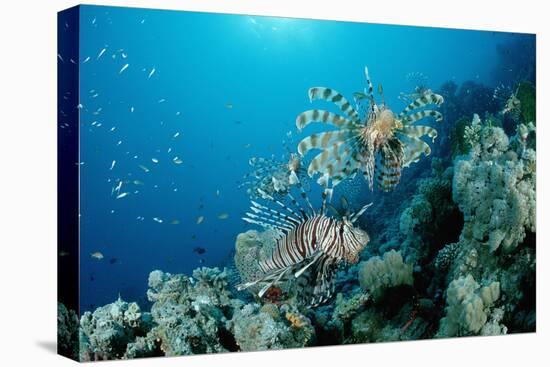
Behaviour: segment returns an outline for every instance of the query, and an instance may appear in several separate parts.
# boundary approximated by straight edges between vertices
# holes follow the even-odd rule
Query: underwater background
[[[375,90],[382,84],[386,104],[400,112],[408,103],[405,96],[421,86],[439,93],[446,99],[440,109],[445,121],[431,124],[440,131],[430,154],[404,170],[400,185],[392,192],[371,191],[362,176],[342,182],[334,191],[334,206],[347,201],[354,208],[373,202],[359,223],[372,239],[360,257],[364,262],[377,255],[383,260],[401,251],[395,262],[409,265],[415,274],[415,288],[435,288],[427,292],[441,298],[440,311],[444,313],[447,283],[429,284],[434,271],[423,271],[447,244],[458,243],[464,223],[460,195],[452,192],[452,163],[467,151],[463,130],[477,115],[500,127],[512,139],[519,122],[533,122],[525,101],[519,116],[504,112],[508,98],[519,89],[532,91],[534,112],[535,35],[281,18],[87,6],[80,6],[80,303],[79,316],[117,300],[137,303],[142,311],[149,310],[155,297],[147,297],[153,271],[191,276],[198,267],[228,267],[227,281],[233,289],[240,279],[234,263],[236,236],[256,227],[242,220],[262,174],[277,161],[284,163],[301,139],[323,127],[308,127],[306,132],[296,131],[296,116],[307,109],[327,107],[323,103],[311,104],[307,92],[311,86],[332,86],[348,98],[365,87],[364,66],[368,66]],[[340,299],[362,287],[354,273],[339,278]],[[431,203],[433,212],[421,219],[427,205],[418,202],[439,188],[446,193]],[[315,208],[321,205],[321,188],[310,178],[306,186]],[[317,340],[345,342],[326,331],[317,333]],[[252,303],[252,294],[234,291],[234,296]],[[534,257],[534,231],[527,231],[527,237]],[[439,181],[425,189],[418,186],[435,176]],[[411,296],[411,289],[402,289],[403,299]],[[296,329],[302,324],[285,314]]]

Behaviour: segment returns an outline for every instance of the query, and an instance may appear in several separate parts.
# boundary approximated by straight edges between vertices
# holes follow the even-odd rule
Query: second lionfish
[[[339,265],[345,262],[354,264],[358,261],[360,251],[369,243],[369,235],[363,230],[353,225],[370,205],[366,205],[356,212],[339,219],[332,218],[324,213],[325,204],[319,212],[315,211],[300,182],[295,178],[297,185],[301,192],[301,196],[307,205],[308,209],[303,208],[296,200],[291,193],[286,193],[295,208],[288,206],[259,189],[260,196],[279,207],[279,211],[268,206],[252,201],[251,212],[247,213],[243,220],[263,227],[276,232],[276,244],[270,256],[259,261],[259,267],[264,274],[257,279],[237,286],[238,291],[257,285],[261,286],[258,297],[262,297],[270,288],[282,283],[300,278],[305,285],[300,292],[300,298],[311,306],[319,305],[329,299],[333,292],[333,283],[332,279]]]
[[[298,146],[298,152],[304,156],[309,150],[320,149],[321,151],[311,162],[308,168],[308,175],[313,176],[316,172],[321,175],[319,182],[328,189],[326,194],[330,195],[329,179],[333,187],[346,178],[361,172],[372,190],[374,180],[382,191],[390,191],[399,183],[402,169],[419,160],[422,154],[429,155],[431,150],[428,144],[420,138],[426,135],[434,141],[438,133],[433,127],[416,125],[415,123],[425,118],[431,117],[438,121],[442,121],[442,115],[439,111],[423,108],[429,105],[439,106],[444,102],[443,97],[430,91],[421,95],[398,114],[391,111],[385,103],[382,88],[379,86],[380,104],[376,103],[373,94],[373,88],[366,66],[365,68],[368,90],[354,94],[358,109],[353,108],[349,101],[332,88],[316,87],[309,89],[310,100],[322,99],[333,103],[343,112],[345,116],[322,110],[309,110],[302,113],[295,119],[299,131],[314,121],[336,126],[338,130],[313,134],[302,140]],[[362,113],[358,112],[360,106],[364,107]]]

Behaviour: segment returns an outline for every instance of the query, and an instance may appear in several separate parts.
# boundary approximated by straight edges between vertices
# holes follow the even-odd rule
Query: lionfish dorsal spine
[[[260,194],[262,198],[270,201],[278,205],[287,211],[292,214],[294,220],[299,221],[302,216],[302,215],[296,212],[288,206],[283,203],[279,200],[276,199],[272,196],[268,194],[264,191],[260,189],[258,189],[258,193]]]
[[[306,202],[311,213],[311,216],[315,216],[316,212],[304,188],[301,182],[298,177],[294,171],[292,171],[291,174],[294,178],[295,183],[298,188],[299,189],[301,198]]]

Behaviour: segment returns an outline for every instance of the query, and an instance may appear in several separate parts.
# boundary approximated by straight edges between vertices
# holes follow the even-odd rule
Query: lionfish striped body
[[[366,205],[356,213],[340,220],[325,215],[322,210],[316,213],[299,182],[302,197],[308,204],[309,210],[302,209],[292,195],[288,195],[291,199],[293,204],[298,208],[298,212],[264,192],[260,192],[263,198],[275,203],[285,211],[279,211],[252,201],[251,211],[242,220],[276,231],[278,235],[275,247],[270,256],[260,261],[259,266],[264,275],[258,279],[238,286],[239,291],[260,283],[262,287],[258,294],[260,298],[272,287],[279,283],[302,277],[309,279],[308,289],[304,289],[302,296],[310,305],[315,306],[329,299],[333,291],[332,277],[338,265],[343,262],[354,263],[358,261],[360,251],[365,247],[369,240],[368,233],[352,225],[370,205]]]
[[[332,189],[328,189],[329,181],[333,187],[346,178],[355,176],[358,172],[362,173],[372,190],[374,180],[382,191],[391,191],[399,182],[402,169],[419,160],[422,154],[429,155],[431,150],[428,144],[421,139],[425,135],[435,140],[438,132],[432,127],[415,125],[416,121],[432,116],[437,121],[442,121],[441,112],[423,108],[429,105],[440,106],[443,102],[443,96],[430,92],[425,93],[411,103],[397,116],[385,105],[381,86],[379,90],[382,100],[380,104],[376,104],[372,92],[373,88],[366,68],[364,69],[369,89],[362,93],[353,93],[358,106],[366,101],[368,105],[361,114],[338,92],[330,88],[316,87],[309,90],[310,100],[322,99],[334,103],[344,115],[322,110],[311,110],[300,113],[295,122],[300,131],[313,121],[333,125],[339,129],[310,135],[299,143],[298,151],[303,157],[309,150],[318,149],[322,150],[311,162],[308,168],[308,174],[312,176],[317,173],[321,175],[318,182],[327,188],[327,195],[330,195]]]

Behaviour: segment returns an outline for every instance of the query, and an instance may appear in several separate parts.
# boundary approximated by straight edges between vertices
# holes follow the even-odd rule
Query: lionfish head
[[[296,154],[295,153],[291,153],[287,166],[288,166],[288,170],[292,172],[296,172],[300,169],[301,163],[300,157]]]
[[[358,262],[360,253],[366,246],[370,240],[370,239],[366,231],[358,227],[354,226],[353,222],[347,218],[344,218],[341,225],[341,229],[345,243],[344,242],[345,249],[343,252],[343,257],[346,262],[353,264]]]

